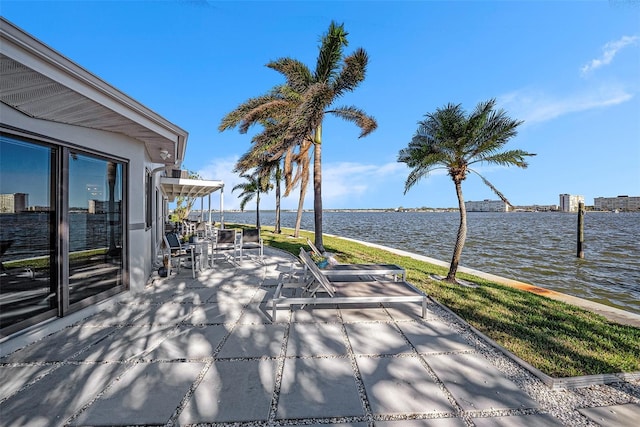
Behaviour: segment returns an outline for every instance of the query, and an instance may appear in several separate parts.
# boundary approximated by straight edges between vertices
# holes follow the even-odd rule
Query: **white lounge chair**
[[[313,261],[305,250],[300,248],[300,259],[310,273],[313,280],[312,282],[302,282],[298,285],[302,290],[302,295],[290,297],[282,295],[284,289],[294,287],[296,283],[281,281],[278,285],[272,301],[272,321],[276,321],[277,309],[283,307],[290,307],[294,305],[308,305],[337,304],[341,305],[360,304],[370,304],[412,302],[422,303],[422,317],[426,318],[426,307],[427,295],[405,280],[387,281],[380,280],[362,281],[358,280],[350,281],[331,281]]]
[[[341,264],[329,264],[320,270],[321,273],[328,277],[333,281],[344,279],[348,281],[354,276],[392,276],[394,280],[406,280],[406,272],[404,268],[394,264],[368,264],[364,263],[356,264]],[[320,252],[310,239],[306,240],[313,253],[319,256],[325,256],[328,254]]]

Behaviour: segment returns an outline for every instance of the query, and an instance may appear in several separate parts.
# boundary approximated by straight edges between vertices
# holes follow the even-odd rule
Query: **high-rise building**
[[[640,210],[640,196],[633,196],[622,195],[615,197],[600,197],[594,198],[594,210],[611,211],[617,210],[622,211],[636,211]]]
[[[0,194],[0,213],[17,213],[22,212],[26,210],[28,205],[28,194],[22,193],[14,193],[12,194]]]
[[[467,211],[472,212],[509,212],[509,205],[501,200],[490,200],[486,199],[482,201],[469,201],[465,202],[465,207]]]
[[[560,211],[565,212],[578,212],[579,203],[584,203],[584,196],[580,195],[561,194],[559,195],[560,201]]]

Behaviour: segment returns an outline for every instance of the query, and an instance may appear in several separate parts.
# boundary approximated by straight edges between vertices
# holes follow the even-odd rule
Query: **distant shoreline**
[[[399,213],[408,212],[439,213],[458,212],[459,208],[345,208],[341,209],[323,209],[323,212],[335,212],[346,213],[350,212],[359,213],[367,212],[368,213],[380,213],[395,212]],[[506,214],[519,213],[534,213],[532,212],[542,213],[577,214],[577,212],[568,212],[557,210],[538,210],[515,207],[515,209],[507,212],[497,211],[475,211],[467,210],[467,213],[502,213]],[[255,213],[255,210],[247,209],[243,211],[235,209],[223,210],[223,212],[242,213]],[[609,211],[597,211],[586,207],[586,212],[607,213],[618,213]],[[273,209],[260,209],[260,212],[271,213],[276,211]],[[200,214],[201,210],[191,210],[190,215]],[[302,213],[314,213],[313,209],[305,209]],[[296,210],[290,209],[283,209],[282,212],[297,212]],[[637,211],[620,211],[619,213],[632,213]],[[211,213],[221,213],[216,209],[212,209]],[[204,210],[203,213],[208,213],[208,210]]]

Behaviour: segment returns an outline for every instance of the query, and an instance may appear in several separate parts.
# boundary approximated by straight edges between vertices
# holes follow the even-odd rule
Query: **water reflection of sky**
[[[0,194],[28,193],[28,207],[45,207],[50,205],[50,185],[52,148],[35,144],[18,141],[1,135],[0,140]],[[73,154],[70,159],[69,166],[69,204],[70,208],[88,209],[89,200],[107,201],[109,186],[108,182],[107,161],[87,156]],[[117,168],[116,184],[114,190],[116,202],[121,199],[122,166]]]
[[[50,155],[51,151],[49,148],[32,144],[23,143],[1,135],[0,140],[0,169],[1,173],[0,186],[0,194],[26,193],[30,196],[28,202],[30,206],[49,206],[49,179],[51,174],[50,163]]]

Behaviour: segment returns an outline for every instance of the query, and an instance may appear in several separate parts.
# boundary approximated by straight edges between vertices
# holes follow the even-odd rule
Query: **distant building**
[[[26,210],[28,205],[28,194],[22,193],[15,193],[13,194],[0,194],[0,213],[18,213],[22,212]]]
[[[512,210],[515,211],[526,211],[543,212],[558,211],[559,209],[558,205],[520,205],[518,206],[514,206]]]
[[[102,214],[109,213],[109,207],[110,201],[92,200],[88,201],[89,206],[87,211],[91,214]],[[121,202],[119,201],[113,203],[114,207],[114,213],[121,213]]]
[[[578,210],[579,203],[584,203],[584,196],[580,195],[560,194],[559,199],[560,211],[565,212],[577,212]]]
[[[469,201],[465,202],[465,207],[468,212],[509,212],[509,205],[501,200],[490,200],[486,199],[482,201]]]
[[[616,210],[623,211],[636,211],[640,210],[640,196],[633,196],[622,195],[615,197],[602,197],[594,198],[594,209],[602,211],[612,211]]]

